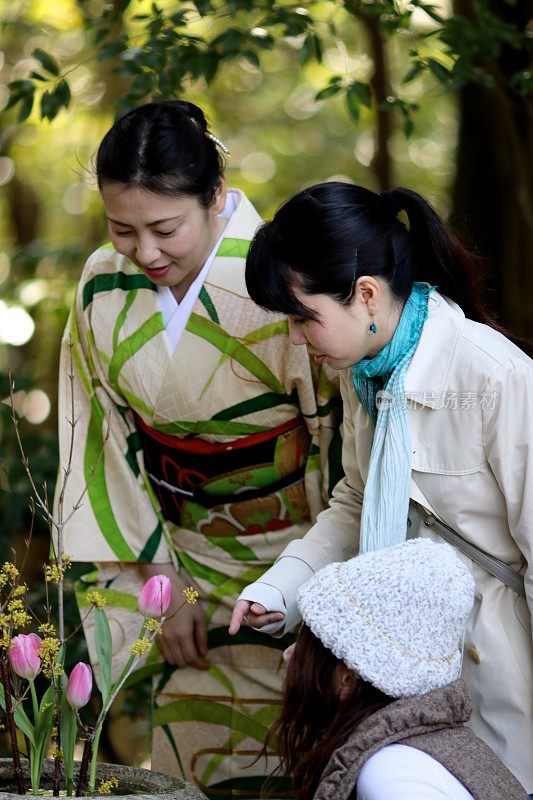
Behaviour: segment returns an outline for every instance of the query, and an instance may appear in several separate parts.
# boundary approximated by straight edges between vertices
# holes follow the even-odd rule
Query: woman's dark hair
[[[201,109],[189,101],[172,101],[148,103],[127,113],[116,122],[103,138],[96,155],[96,173],[99,189],[108,183],[116,182],[166,195],[184,195],[196,197],[204,208],[208,208],[213,201],[224,167],[223,161],[214,141],[210,138],[206,119]]]
[[[366,274],[386,280],[395,299],[405,303],[415,281],[427,281],[460,305],[468,318],[494,325],[492,318],[481,302],[476,281],[476,258],[468,253],[427,202],[416,192],[402,187],[378,194],[363,187],[341,182],[328,182],[315,185],[297,194],[279,209],[272,220],[257,230],[246,263],[246,283],[251,298],[265,309],[308,318],[316,318],[311,310],[296,298],[292,287],[298,286],[307,294],[327,294],[341,304],[348,304],[352,298],[357,278]],[[400,211],[405,211],[409,229],[397,218]]]
[[[304,624],[299,633],[293,653],[288,665],[283,687],[283,704],[281,716],[269,731],[265,751],[271,742],[277,738],[277,748],[281,761],[278,770],[288,776],[292,774],[294,790],[294,800],[310,800],[314,795],[322,773],[332,755],[365,718],[391,703],[393,699],[361,678],[354,682],[352,690],[347,697],[339,699],[334,682],[335,669],[341,663]]]

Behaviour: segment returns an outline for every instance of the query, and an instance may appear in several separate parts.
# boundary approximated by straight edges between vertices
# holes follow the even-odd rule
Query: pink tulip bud
[[[169,578],[164,575],[155,575],[147,580],[139,594],[138,603],[139,612],[146,618],[161,618],[166,612],[170,604],[172,588]]]
[[[17,675],[28,680],[34,680],[41,668],[41,659],[39,656],[39,652],[42,645],[42,639],[35,633],[29,634],[20,634],[12,638],[9,650],[9,655],[12,668]]]
[[[72,670],[68,680],[66,696],[71,707],[76,710],[86,705],[90,697],[92,690],[92,672],[91,667],[82,662],[78,662]]]

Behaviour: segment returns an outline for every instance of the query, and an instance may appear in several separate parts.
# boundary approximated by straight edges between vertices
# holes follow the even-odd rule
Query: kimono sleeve
[[[287,335],[283,348],[279,349],[281,364],[280,375],[288,395],[295,398],[311,437],[305,472],[305,491],[311,519],[314,522],[321,511],[326,508],[334,487],[343,475],[341,459],[342,443],[341,433],[342,405],[339,383],[339,373],[324,365],[318,366],[312,361],[304,347],[292,345]]]
[[[312,436],[306,470],[306,490],[312,519],[315,520],[318,514],[327,506],[335,487],[343,475],[341,423],[342,417],[342,403],[339,384],[339,373],[324,365],[318,368],[310,364],[314,394],[315,414],[307,417]],[[303,399],[299,403],[305,405]]]
[[[60,468],[55,500],[55,514],[62,513],[65,552],[75,561],[107,562],[171,561],[163,520],[158,515],[157,504],[141,470],[141,453],[135,428],[127,403],[106,385],[105,357],[100,358],[82,301],[82,293],[80,288],[68,321],[61,347],[59,386],[59,434]]]

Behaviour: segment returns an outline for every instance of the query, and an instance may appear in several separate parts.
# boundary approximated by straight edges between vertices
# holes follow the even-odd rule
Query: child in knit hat
[[[474,601],[474,579],[449,544],[436,544],[428,539],[413,539],[396,546],[364,554],[347,562],[330,564],[315,574],[299,591],[298,603],[304,622],[288,662],[282,715],[271,731],[277,735],[282,768],[293,775],[296,800],[473,800],[527,800],[527,793],[489,747],[464,726],[470,716],[470,702],[460,675],[464,626]]]

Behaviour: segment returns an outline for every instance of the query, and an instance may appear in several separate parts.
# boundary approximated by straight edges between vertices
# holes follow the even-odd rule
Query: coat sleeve
[[[298,588],[317,571],[329,563],[346,560],[356,555],[358,549],[360,520],[364,485],[356,462],[352,399],[347,375],[343,373],[341,380],[341,390],[343,401],[343,425],[342,464],[345,475],[334,488],[329,507],[317,516],[317,520],[303,538],[292,541],[281,554],[274,564],[256,583],[273,587],[282,593],[286,608],[285,626],[279,633],[281,634],[295,626],[301,619],[296,603]],[[245,590],[247,599],[251,596],[252,585]]]
[[[87,310],[83,306],[83,282],[81,282],[66,328],[61,349],[59,385],[59,434],[60,468],[55,500],[55,517],[64,520],[64,550],[74,561],[108,562],[171,561],[164,524],[158,515],[157,502],[143,477],[136,431],[127,403],[108,386],[104,359],[96,347]]]
[[[533,614],[533,366],[531,361],[524,358],[507,360],[492,374],[487,383],[483,398],[483,440],[488,462],[504,497],[507,513],[507,521],[510,533],[522,555],[527,566],[525,577],[526,596],[530,614]]]

